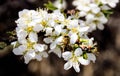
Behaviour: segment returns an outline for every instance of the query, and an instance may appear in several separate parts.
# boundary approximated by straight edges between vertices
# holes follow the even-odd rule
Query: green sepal
[[[83,57],[84,59],[88,59],[87,53],[85,52],[83,52]]]
[[[112,10],[102,10],[102,11],[107,18],[109,18],[110,15],[114,13],[113,12]]]

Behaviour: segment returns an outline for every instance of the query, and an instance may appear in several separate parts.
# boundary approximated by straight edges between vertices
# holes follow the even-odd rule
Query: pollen
[[[47,22],[43,20],[42,23],[41,21],[42,26],[46,26],[47,24]]]
[[[28,49],[33,48],[34,43],[30,42],[29,43],[28,41],[27,46]]]
[[[72,28],[72,32],[77,33],[78,32],[77,28]]]
[[[27,32],[29,32],[33,31],[33,27],[28,27],[27,30]]]

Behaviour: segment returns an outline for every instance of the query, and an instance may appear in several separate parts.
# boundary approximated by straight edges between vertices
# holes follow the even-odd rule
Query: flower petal
[[[45,49],[46,51],[46,45],[40,44],[36,44],[33,46],[36,51],[43,52]]]
[[[49,51],[49,53],[54,52],[60,59],[61,57],[61,49],[57,47],[56,48]]]
[[[17,55],[22,55],[23,53],[24,51],[25,53],[26,47],[27,46],[22,45],[17,48],[13,49],[13,53]]]
[[[73,63],[73,68],[74,68],[76,72],[80,72],[80,70],[78,62],[74,62],[76,63]]]
[[[28,64],[30,60],[34,59],[35,57],[35,52],[32,50],[30,50],[30,51],[26,53],[24,57],[26,65],[27,64]]]
[[[87,27],[81,27],[79,30],[79,32],[87,32],[88,31],[90,27],[86,26]]]
[[[43,26],[38,24],[36,24],[33,29],[34,31],[38,32],[42,30],[43,28]]]
[[[62,54],[62,58],[63,56],[64,60],[68,60],[72,57],[72,53],[68,51],[67,51],[63,53]]]
[[[81,58],[78,58],[79,62],[83,65],[87,65],[91,62],[88,60],[82,58],[84,57],[79,57]]]
[[[37,33],[31,32],[30,32],[29,36],[29,40],[32,42],[37,42],[38,40],[38,38]]]
[[[77,34],[72,34],[70,37],[70,43],[73,44],[77,41],[78,37]]]
[[[27,42],[28,41],[24,38],[18,38],[18,42],[21,44],[26,44]]]
[[[56,43],[54,42],[50,44],[50,49],[52,49],[56,48]]]
[[[94,54],[90,53],[88,53],[87,52],[88,60],[93,60],[91,61],[95,62],[96,58]]]
[[[103,30],[104,29],[104,25],[102,24],[98,24],[97,27],[98,29]]]
[[[46,32],[45,36],[51,35],[52,33],[53,28],[48,27],[46,28]]]
[[[48,44],[54,41],[53,40],[51,37],[47,37],[49,38],[44,38],[44,40],[43,41]]]
[[[42,59],[41,55],[40,54],[36,54],[35,59],[38,59],[36,60],[41,61]]]
[[[71,68],[72,66],[72,62],[69,61],[64,64],[64,69],[67,70]]]
[[[81,48],[77,48],[74,53],[76,55],[74,56],[79,56],[83,53]]]
[[[47,58],[48,56],[49,55],[45,52],[41,52],[41,54],[40,52],[41,56]]]
[[[26,38],[28,34],[27,31],[25,31],[19,28],[16,28],[17,36],[17,37],[23,39],[21,38]]]
[[[61,37],[58,37],[55,41],[56,44],[60,43],[61,41],[62,43],[63,37],[64,36],[59,36]]]

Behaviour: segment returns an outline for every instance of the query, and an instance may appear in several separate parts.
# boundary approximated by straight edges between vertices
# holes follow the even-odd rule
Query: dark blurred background
[[[46,59],[44,59],[40,62],[38,62],[34,60],[32,61],[28,64],[24,64],[23,56],[22,58],[20,55],[20,57],[13,54],[12,51],[11,47],[9,47],[9,46],[5,48],[0,50],[0,76],[120,76],[120,4],[119,2],[117,6],[114,10],[113,8],[114,12],[110,17],[108,22],[105,26],[105,29],[101,31],[100,30],[96,30],[91,33],[90,35],[95,37],[95,39],[98,43],[98,49],[99,53],[97,57],[96,63],[92,63],[87,66],[80,66],[81,70],[81,72],[80,73],[76,73],[73,68],[67,71],[66,72],[63,68],[65,61],[62,60],[64,59],[60,59],[55,55],[51,53],[49,57]],[[18,20],[18,12],[24,9],[35,9],[39,7],[41,7],[42,8],[44,3],[45,3],[49,0],[0,0],[0,42],[6,42],[8,45],[13,41],[17,39],[11,38],[7,32],[10,31],[14,30],[16,26],[15,21],[17,18]],[[71,2],[74,0],[66,0],[68,4],[67,8],[68,10],[72,10],[74,8],[71,4]],[[53,1],[55,0],[51,0]]]

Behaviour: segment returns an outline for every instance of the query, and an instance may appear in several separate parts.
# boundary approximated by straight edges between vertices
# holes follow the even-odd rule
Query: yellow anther
[[[27,30],[27,32],[29,32],[33,31],[33,27],[28,27]]]
[[[79,32],[78,31],[77,28],[72,28],[72,32],[75,33]]]
[[[41,21],[42,26],[46,26],[47,24],[47,22],[43,20],[42,23]]]

